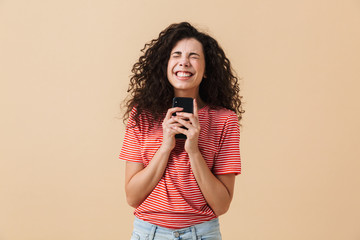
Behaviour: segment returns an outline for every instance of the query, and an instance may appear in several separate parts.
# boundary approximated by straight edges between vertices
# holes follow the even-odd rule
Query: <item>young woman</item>
[[[230,63],[216,40],[204,33],[200,32],[188,23],[173,24],[160,33],[158,38],[153,40],[142,49],[143,54],[133,66],[129,90],[131,97],[126,103],[127,110],[124,117],[127,121],[127,128],[119,159],[126,160],[125,187],[128,204],[135,208],[135,218],[132,239],[221,239],[218,217],[228,211],[233,196],[235,177],[241,170],[239,146],[239,122],[243,113],[239,91],[238,80],[232,71]],[[193,97],[194,114],[182,112],[182,108],[172,106],[173,97]],[[185,134],[187,139],[176,139],[175,134]]]

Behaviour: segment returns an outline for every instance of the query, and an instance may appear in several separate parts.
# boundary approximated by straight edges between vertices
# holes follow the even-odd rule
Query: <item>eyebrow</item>
[[[199,54],[195,52],[190,52],[189,56],[194,55],[196,55],[200,57],[200,54]],[[177,54],[181,55],[183,53],[180,51],[176,51],[171,54]]]

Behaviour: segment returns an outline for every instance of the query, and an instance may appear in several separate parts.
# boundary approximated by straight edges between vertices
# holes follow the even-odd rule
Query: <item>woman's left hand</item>
[[[184,112],[177,112],[175,120],[182,125],[188,129],[186,129],[179,127],[176,128],[177,131],[187,136],[187,138],[185,142],[185,151],[189,154],[199,152],[198,143],[198,139],[200,131],[200,126],[198,116],[198,111],[196,99],[194,99],[193,103],[194,109],[193,114]]]

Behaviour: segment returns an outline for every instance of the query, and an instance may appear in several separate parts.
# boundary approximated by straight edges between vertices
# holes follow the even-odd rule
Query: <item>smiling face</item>
[[[174,87],[175,96],[180,97],[191,97],[196,98],[199,94],[199,87],[204,75],[205,69],[205,58],[202,45],[200,42],[193,38],[188,38],[180,40],[176,43],[175,47],[171,50],[170,57],[168,62],[167,71],[167,76],[170,83]]]

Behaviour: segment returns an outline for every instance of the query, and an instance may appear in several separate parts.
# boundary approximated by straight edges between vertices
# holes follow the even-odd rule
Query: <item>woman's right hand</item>
[[[173,108],[168,109],[167,113],[162,123],[163,133],[163,137],[162,148],[165,150],[170,151],[174,148],[176,143],[175,136],[175,135],[180,133],[174,128],[178,127],[183,126],[176,121],[174,119],[173,113],[182,111],[184,109],[180,107],[175,107]]]
[[[164,174],[168,161],[171,152],[175,146],[175,134],[180,133],[172,127],[181,126],[181,124],[175,121],[172,114],[183,110],[182,108],[176,107],[168,110],[166,115],[162,123],[163,131],[163,141],[161,146],[154,155],[149,163],[145,168],[143,164],[127,162],[126,166],[125,183],[126,194],[127,200],[130,206],[137,208],[149,195],[154,189]]]

